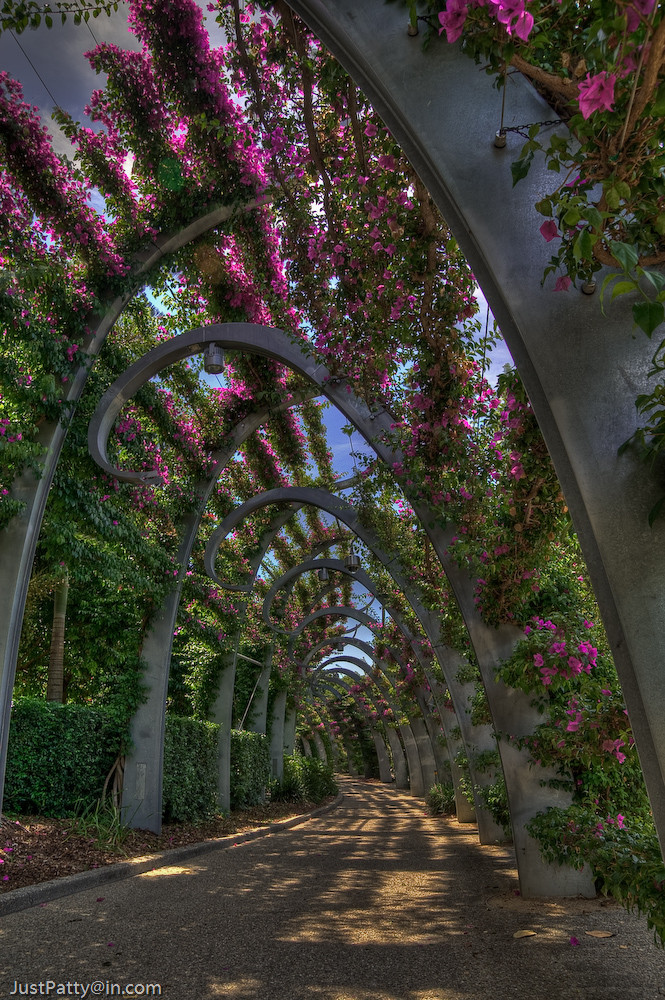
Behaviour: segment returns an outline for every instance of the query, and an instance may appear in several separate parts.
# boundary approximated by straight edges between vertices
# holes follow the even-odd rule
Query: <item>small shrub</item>
[[[108,801],[104,802],[98,800],[96,803],[90,804],[81,803],[76,815],[71,824],[71,828],[73,832],[94,842],[97,848],[118,852],[122,852],[122,845],[131,832],[130,827],[123,824],[122,810]]]
[[[476,785],[475,790],[482,804],[488,809],[496,823],[501,827],[508,838],[512,838],[512,825],[505,781],[503,773],[499,773],[491,784],[483,786]]]
[[[272,801],[286,801],[291,802],[308,801],[317,803],[330,796],[338,794],[338,788],[331,765],[325,763],[315,758],[305,757],[298,753],[284,757],[284,769],[282,779],[273,784],[271,794]]]
[[[428,792],[426,799],[427,808],[431,815],[452,814],[455,812],[455,794],[452,782],[445,782],[433,785]]]

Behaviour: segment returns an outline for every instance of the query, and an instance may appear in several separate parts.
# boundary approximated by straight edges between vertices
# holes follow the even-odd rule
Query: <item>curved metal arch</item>
[[[368,723],[368,727],[374,743],[378,764],[380,781],[387,784],[393,781],[390,766],[390,756],[387,739],[376,729],[370,716],[358,697],[351,692],[350,686],[341,680],[337,680],[348,692],[350,696],[354,698],[361,712],[366,716]],[[323,686],[334,693],[335,689],[333,682],[325,681]]]
[[[387,734],[395,764],[396,783],[397,787],[409,788],[412,793],[417,796],[423,796],[426,792],[426,774],[431,775],[424,767],[423,756],[429,762],[430,755],[423,743],[422,736],[418,739],[412,728],[412,724],[408,722],[399,725],[399,735],[390,727],[386,727]]]
[[[97,461],[108,471],[113,471],[106,457],[106,442],[114,420],[124,401],[148,378],[169,364],[203,350],[207,343],[215,342],[226,348],[247,350],[279,361],[319,385],[322,391],[360,432],[383,460],[391,465],[402,456],[386,444],[392,419],[385,409],[372,414],[365,404],[354,396],[352,389],[343,379],[332,379],[324,365],[318,365],[280,330],[244,324],[218,324],[192,331],[156,347],[126,372],[105,394],[91,422],[89,433],[89,446]],[[483,624],[475,607],[473,581],[453,564],[447,553],[447,535],[436,528],[434,516],[422,505],[415,508],[452,583],[484,673],[485,687],[494,682],[493,667],[512,646],[519,633],[515,628],[493,630]],[[512,717],[517,702],[513,691],[508,698],[500,698],[500,690],[495,686],[487,691],[490,708],[500,726],[503,718],[505,729],[519,729]],[[341,500],[333,498],[337,509],[331,509],[326,491],[314,491],[316,495],[312,502],[336,516],[367,544],[366,534],[352,508],[346,515]],[[446,677],[444,646],[436,641],[438,626],[422,607],[416,608],[408,581],[396,581],[405,593],[427,633]],[[528,769],[527,760],[512,762],[519,772],[514,781],[507,780],[512,808],[529,815],[522,802],[528,782],[523,779]],[[292,490],[264,493],[261,501],[249,501],[233,512],[238,522],[267,499],[299,501]],[[206,569],[215,580],[211,541],[206,550]],[[121,476],[132,480],[143,475],[126,470]],[[397,562],[396,558],[382,560],[389,570]],[[535,867],[541,866],[540,856],[535,856],[532,847]],[[528,714],[527,731],[536,721]],[[528,699],[523,698],[527,713],[529,709]]]
[[[530,817],[550,805],[568,804],[567,796],[546,786],[547,779],[556,777],[553,770],[542,769],[538,774],[531,765],[527,753],[516,750],[514,745],[503,741],[498,744],[508,793],[522,889],[526,895],[553,894],[569,894],[573,888],[583,894],[591,892],[589,872],[572,876],[544,862],[525,829]],[[238,523],[253,510],[278,500],[311,503],[329,512],[353,531],[382,562],[406,597],[430,642],[447,684],[458,720],[467,709],[459,700],[460,689],[452,676],[464,662],[464,658],[441,641],[439,622],[424,608],[399,565],[398,557],[389,558],[382,550],[373,533],[362,524],[356,509],[324,490],[309,486],[265,491],[238,507],[232,514]],[[474,605],[473,615],[477,626],[481,627],[482,642],[478,658],[495,726],[501,731],[530,733],[538,723],[538,717],[529,697],[496,681],[489,664],[500,661],[507,635],[514,636],[515,628],[491,630],[481,623]],[[483,826],[482,840],[496,841],[496,824],[478,802],[475,815]],[[207,571],[212,570],[218,537],[213,532],[206,547],[205,560]],[[297,635],[288,644],[291,656]],[[419,658],[427,677],[429,666]],[[482,784],[473,774],[473,785]],[[436,692],[436,686],[430,679],[430,687]],[[491,658],[486,655],[490,642]],[[512,637],[506,650],[514,645]],[[441,722],[447,717],[440,711]],[[474,642],[474,630],[470,628],[471,637]],[[472,770],[471,755],[467,754]],[[461,609],[466,618],[464,605]],[[467,575],[465,585],[470,582]]]
[[[358,639],[348,638],[343,645],[353,645],[365,652],[371,657],[375,669],[377,669],[386,687],[394,692],[395,698],[397,694],[395,685],[390,675],[384,668],[384,659],[375,652],[370,645]],[[364,661],[340,651],[337,655],[318,665],[312,672],[313,679],[332,662],[343,659],[349,662],[354,662],[363,668],[378,690],[382,690],[379,683],[368,671],[368,664]],[[452,733],[453,725],[446,726],[442,718],[442,724],[447,739],[451,744],[462,745],[463,741],[454,741]],[[416,699],[425,719],[430,709],[422,698],[417,694]],[[391,649],[391,654],[395,659],[399,667],[403,667],[403,660]],[[433,743],[436,735],[430,731],[430,738]],[[440,706],[434,701],[436,708],[441,712]],[[396,702],[389,706],[394,710]]]
[[[434,740],[437,734],[431,733],[427,718],[428,710],[423,706],[419,706],[423,712],[423,719],[422,723],[424,730],[414,735],[419,748],[420,769],[416,771],[413,763],[414,773],[420,774],[412,786],[413,793],[417,795],[425,795],[429,787],[435,783],[437,770],[435,746]],[[358,621],[362,624],[366,624],[372,620],[365,614],[349,606],[345,606],[330,609],[326,608],[315,611],[308,616],[297,630],[299,634],[313,621],[331,614],[337,617],[349,617]],[[410,642],[415,655],[427,676],[427,664],[417,646],[406,631],[405,636]],[[293,649],[299,635],[294,635],[289,643],[289,656],[293,656]],[[418,720],[412,719],[410,723],[410,728],[418,727]],[[439,712],[443,724],[444,716]]]
[[[358,679],[359,675],[349,668],[334,665],[342,662],[355,664],[366,670],[367,665],[360,657],[350,656],[341,651],[337,656],[333,656],[318,666],[311,676],[310,684],[316,685],[321,674],[334,671],[343,673],[352,678]],[[365,676],[370,678],[374,687],[380,692],[381,691],[375,679],[365,671]],[[368,690],[367,695],[373,703],[378,712],[378,707],[374,695]],[[396,710],[395,705],[388,702],[388,706],[394,714]]]
[[[364,581],[370,578],[362,571],[352,572],[344,566],[343,561],[330,558],[310,559],[287,571],[273,583],[263,601],[262,612],[263,621],[267,626],[277,632],[288,634],[286,630],[281,629],[270,621],[270,609],[279,590],[284,589],[291,583],[290,591],[297,578],[305,573],[319,570],[323,568],[344,574],[358,582],[370,592],[375,600],[378,599],[376,589],[367,587]]]
[[[381,764],[376,738],[379,735],[372,725],[368,715],[366,709],[358,704],[357,699],[351,694],[352,699],[358,706],[359,714],[364,723],[363,728],[372,738],[379,767],[379,772],[383,780]],[[329,710],[333,703],[331,700],[325,700],[323,696],[319,695],[315,695],[313,691],[310,691],[312,698],[317,697],[319,702],[323,704],[324,708],[319,707],[315,709],[322,717],[326,714],[325,709]],[[350,746],[347,744],[343,734],[340,734],[343,743],[347,752],[347,763],[350,763]],[[327,686],[330,691],[335,691],[331,682],[324,682],[324,686]],[[384,741],[383,748],[384,756],[387,758]],[[355,725],[356,732],[360,732],[360,727]],[[335,738],[332,734],[329,734],[334,743]],[[351,766],[348,773],[352,773]],[[314,702],[312,702],[313,707],[316,707]],[[330,729],[330,722],[327,728]],[[339,695],[339,691],[335,692]],[[363,753],[363,761],[365,762]]]
[[[495,149],[493,141],[498,122],[498,99],[492,83],[456,45],[432,45],[425,54],[417,39],[407,37],[405,12],[396,5],[378,14],[372,3],[351,7],[343,0],[289,0],[289,4],[336,56],[366,94],[430,192],[464,252],[507,341],[535,411],[575,524],[602,614],[628,708],[661,843],[665,850],[665,619],[665,524],[649,531],[646,515],[663,491],[655,476],[647,475],[636,454],[617,457],[617,447],[635,433],[639,423],[633,400],[638,392],[648,392],[652,349],[646,338],[630,338],[633,322],[629,303],[613,304],[612,316],[601,315],[597,303],[580,294],[556,295],[542,285],[542,275],[550,255],[540,236],[533,206],[551,186],[544,157],[535,161],[527,179],[513,191],[509,150]],[[510,631],[494,641],[474,624],[462,578],[449,575],[472,637],[486,688],[492,684],[492,655],[510,656]],[[529,83],[518,75],[511,77],[509,112],[511,123],[541,121],[551,111]],[[557,877],[539,879],[535,868],[521,886],[523,895],[552,894]],[[501,696],[490,701],[495,724],[501,732],[511,723],[511,707]],[[522,732],[529,721],[526,706],[517,717]],[[448,100],[432,101],[432,93],[449,95]],[[521,811],[517,800],[510,805],[514,815]]]
[[[116,469],[110,462],[107,453],[107,441],[114,422],[123,406],[143,384],[166,367],[195,354],[203,352],[208,344],[216,343],[226,350],[253,353],[279,362],[314,383],[322,394],[332,401],[352,423],[363,425],[367,422],[375,422],[374,434],[389,432],[391,419],[385,410],[373,414],[364,403],[346,390],[347,381],[331,375],[327,368],[306,354],[307,346],[305,342],[299,344],[279,329],[244,323],[222,323],[196,328],[158,345],[127,369],[104,394],[89,425],[88,445],[91,455],[104,471],[125,481],[143,483],[147,474],[149,481],[155,482],[155,472],[150,473]],[[386,454],[386,458],[393,456],[391,449]]]
[[[442,707],[438,702],[436,694],[438,687],[436,680],[430,676],[428,664],[419,647],[418,643],[399,613],[389,609],[396,626],[409,644],[430,686],[430,693],[440,718],[447,740],[452,744],[460,745],[460,741],[455,740],[453,734],[454,726],[447,718]],[[437,733],[433,730],[429,716],[430,710],[426,703],[424,693],[419,690],[417,700],[426,723],[435,758],[435,750]],[[369,627],[373,621],[366,614],[354,608],[347,616],[352,618]],[[363,644],[374,662],[379,665],[382,659],[367,645]],[[289,656],[293,655],[294,646],[298,636],[294,634],[289,644]],[[400,667],[404,666],[402,658],[394,651],[390,650],[393,657]],[[317,617],[324,617],[327,609],[322,609],[312,614]],[[352,637],[346,639],[345,644],[354,643],[359,645],[359,641]],[[301,625],[305,627],[311,618],[311,614]],[[341,609],[336,608],[332,610],[337,614]],[[311,649],[305,662],[309,662]],[[372,581],[368,579],[369,586],[373,586]],[[469,755],[469,747],[467,746],[467,758]],[[342,611],[350,610],[348,607]],[[465,742],[463,738],[461,743]]]
[[[266,421],[275,408],[265,407],[242,419],[230,432],[223,448],[213,454],[211,474],[207,482],[199,485],[197,509],[185,517],[176,560],[182,567],[172,590],[153,619],[143,642],[142,658],[146,665],[142,680],[147,690],[147,698],[138,708],[131,724],[132,749],[126,758],[123,800],[123,810],[132,825],[159,833],[161,829],[163,746],[164,723],[173,637],[184,577],[199,529],[202,516],[219,476],[242,443]],[[215,719],[223,724],[220,747],[220,769],[228,763],[231,720],[225,701],[231,674],[235,675],[235,658],[220,683],[223,690],[213,709]],[[220,770],[219,794],[222,808],[229,808],[229,778]],[[310,392],[304,390],[298,394],[284,399],[278,408],[289,408],[309,398]],[[277,531],[294,512],[288,509],[276,515]],[[253,558],[261,561],[275,536],[267,530],[265,551],[260,550]]]
[[[405,749],[404,736],[399,734],[407,727],[396,723],[397,729],[387,723],[384,728],[392,756],[396,787],[400,789],[406,789],[410,787],[408,758]],[[356,676],[352,670],[338,666],[333,668],[335,673],[343,673],[351,677]],[[360,658],[344,656],[344,660],[367,666]],[[366,693],[379,713],[379,705],[371,691]],[[381,695],[382,689],[373,677],[373,685]],[[415,746],[415,738],[411,734],[411,742]],[[322,664],[320,669],[324,670],[327,664]],[[333,665],[333,659],[326,662]],[[314,674],[311,681],[315,681]]]
[[[207,544],[204,560],[207,572],[214,578],[214,557],[221,538],[253,511],[274,502],[290,499],[295,502],[310,503],[327,511],[352,530],[374,554],[390,574],[412,608],[431,644],[444,676],[447,681],[451,660],[456,671],[460,663],[461,657],[442,643],[438,624],[415,595],[414,589],[400,569],[397,557],[390,558],[382,549],[374,534],[361,523],[356,509],[339,498],[320,488],[302,487],[293,487],[267,491],[258,495],[236,508],[225,520],[225,524],[212,533]],[[361,570],[355,575],[359,582],[383,604],[382,597],[368,575]],[[302,629],[314,619],[309,615],[298,629],[294,630],[289,645],[289,655],[293,654],[295,642]],[[417,646],[413,646],[432,688],[436,693],[436,682],[429,675],[428,665],[419,652]],[[398,612],[385,606],[404,634],[408,632]],[[450,683],[449,688],[457,714],[461,713],[464,706],[455,704],[456,692]],[[284,575],[290,579],[298,574],[297,566]],[[443,722],[445,717],[441,708],[439,713]],[[321,617],[320,612],[316,612],[314,617]],[[369,626],[369,621],[360,622]],[[334,613],[328,608],[327,614]]]
[[[355,397],[352,387],[345,380],[332,378],[325,365],[319,365],[280,330],[251,325],[218,324],[191,331],[153,349],[138,367],[133,367],[118,382],[127,388],[134,378],[140,384],[146,368],[156,364],[156,371],[173,361],[202,351],[207,343],[215,342],[228,349],[245,350],[279,361],[314,382],[360,432],[379,457],[391,467],[402,460],[402,455],[388,444],[393,419],[384,408],[372,413],[364,402]],[[475,581],[467,571],[455,563],[447,550],[455,530],[452,525],[444,530],[438,527],[437,516],[425,503],[413,501],[412,506],[430,540],[453,589],[474,648],[485,686],[494,723],[499,731],[522,735],[530,733],[539,720],[528,696],[495,683],[494,668],[511,653],[522,632],[513,626],[489,627],[482,621],[475,603]],[[508,792],[519,866],[521,891],[526,895],[590,892],[590,880],[565,873],[543,862],[535,843],[528,836],[526,825],[532,815],[551,804],[563,804],[565,796],[554,796],[544,783],[550,775],[545,771],[539,775],[531,768],[527,753],[502,742],[499,746]],[[94,416],[89,433],[90,448],[102,467],[113,472],[106,456],[106,443],[114,418],[110,411],[119,412],[123,402],[109,389]],[[437,641],[433,647],[446,676],[444,646]],[[352,530],[362,538],[363,530],[354,511]],[[427,628],[436,636],[438,625],[430,615]],[[398,584],[412,601],[408,582]],[[124,476],[142,481],[140,474],[129,472]],[[328,504],[314,501],[316,505],[329,510]],[[339,518],[352,527],[348,516]],[[292,491],[288,499],[297,500]],[[413,607],[424,626],[425,621]]]

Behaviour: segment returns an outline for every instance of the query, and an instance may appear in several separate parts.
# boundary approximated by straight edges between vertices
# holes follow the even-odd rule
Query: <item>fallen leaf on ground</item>
[[[514,933],[512,938],[516,939],[528,937],[536,935],[536,931],[525,929],[523,930],[519,930]]]
[[[614,932],[605,930],[592,930],[588,931],[584,931],[586,935],[596,938],[608,938],[614,936]]]

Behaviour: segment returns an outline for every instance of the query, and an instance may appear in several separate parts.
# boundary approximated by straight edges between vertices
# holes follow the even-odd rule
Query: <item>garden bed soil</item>
[[[332,800],[327,799],[322,803],[273,803],[237,810],[227,817],[220,816],[201,824],[165,824],[160,835],[142,830],[122,830],[122,843],[113,848],[99,845],[93,835],[76,832],[76,820],[33,816],[3,817],[0,826],[0,894],[30,885],[186,845],[219,838],[305,814]]]

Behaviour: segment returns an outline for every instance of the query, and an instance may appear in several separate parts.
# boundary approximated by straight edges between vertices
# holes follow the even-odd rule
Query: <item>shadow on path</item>
[[[133,995],[150,995],[143,984],[161,984],[161,996],[174,1000],[226,997],[242,1000],[448,1000],[656,1000],[665,994],[665,954],[656,949],[645,923],[604,900],[524,901],[518,895],[514,857],[507,847],[479,847],[475,828],[425,815],[423,803],[389,786],[344,780],[345,799],[335,811],[298,828],[127,879],[5,917],[0,928],[2,998],[29,984],[52,981],[51,996],[84,994],[82,984],[103,983],[95,996],[119,995],[110,984],[137,984]],[[586,935],[589,930],[610,930],[615,936],[598,939]],[[534,930],[535,935],[515,940],[515,931]]]

